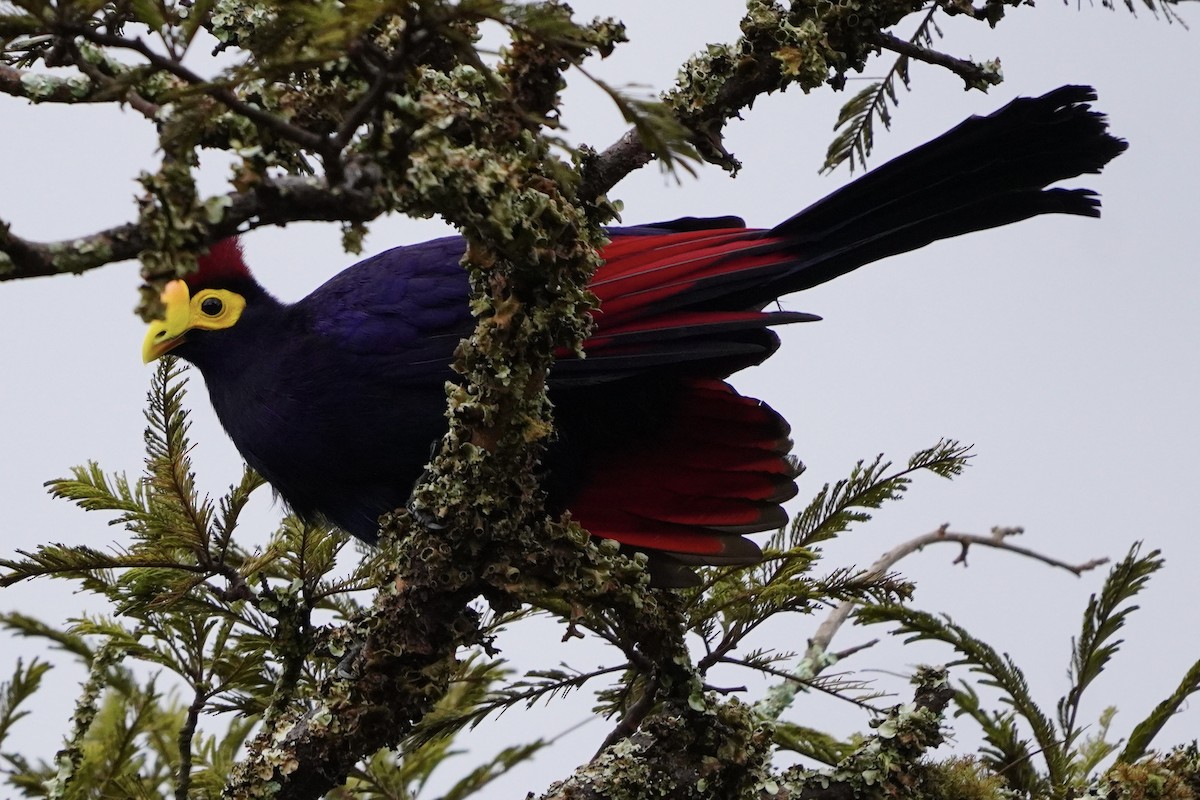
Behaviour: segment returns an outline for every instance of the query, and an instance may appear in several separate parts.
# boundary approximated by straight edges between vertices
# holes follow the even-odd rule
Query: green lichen
[[[84,99],[92,92],[94,87],[88,78],[81,76],[59,77],[36,73],[24,72],[20,80],[22,88],[29,99],[34,102],[38,102],[50,100],[62,100],[67,98]]]
[[[974,757],[957,757],[940,762],[929,762],[922,765],[919,771],[921,795],[928,800],[1008,800],[1011,796],[1007,789],[1003,777],[991,772]]]
[[[665,797],[693,799],[752,797],[769,784],[770,738],[745,705],[734,701],[710,704],[706,712],[674,712],[666,710],[644,721],[637,733],[610,746],[566,782],[551,789],[551,794],[571,797],[575,791],[622,800],[636,800]]]
[[[56,773],[54,777],[45,784],[46,796],[55,800],[67,797],[73,786],[73,780],[87,756],[87,738],[92,725],[102,708],[102,699],[109,682],[110,671],[126,654],[121,646],[109,641],[100,647],[92,657],[87,679],[76,702],[72,716],[72,732],[65,745],[55,756]]]
[[[1155,756],[1133,763],[1118,763],[1112,766],[1089,795],[1107,800],[1196,800],[1200,795],[1200,754],[1194,741],[1190,746],[1177,748],[1164,756]]]
[[[798,794],[813,786],[826,787],[839,784],[855,795],[871,796],[881,794],[892,796],[918,797],[922,773],[916,764],[924,753],[940,745],[944,740],[942,725],[944,712],[952,694],[945,669],[920,667],[912,679],[917,688],[914,702],[894,707],[883,717],[871,723],[876,731],[832,770],[811,770],[795,767],[787,771],[782,777],[782,783]]]
[[[250,0],[219,0],[214,3],[209,20],[209,32],[219,41],[227,45],[238,45],[252,47],[260,31],[267,30],[274,30],[278,22],[277,10],[270,5]]]
[[[178,160],[167,158],[157,173],[143,173],[138,179],[147,193],[140,200],[140,226],[144,234],[154,243],[154,247],[142,253],[142,276],[153,286],[160,287],[167,280],[195,270],[196,256],[207,230],[207,220],[212,211],[199,202],[191,166]],[[162,312],[152,303],[139,305],[138,312],[147,322]]]

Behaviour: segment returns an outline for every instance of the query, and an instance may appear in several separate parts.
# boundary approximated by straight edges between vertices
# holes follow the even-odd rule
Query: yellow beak
[[[143,343],[142,353],[144,363],[149,363],[157,359],[184,341],[184,336],[190,327],[190,294],[186,283],[182,280],[177,279],[169,282],[164,288],[161,297],[165,310],[165,319],[153,321],[150,325]]]

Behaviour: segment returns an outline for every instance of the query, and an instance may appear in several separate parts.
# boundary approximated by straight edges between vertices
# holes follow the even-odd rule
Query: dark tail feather
[[[1099,217],[1099,201],[1091,190],[1046,189],[1052,183],[1086,173],[1095,173],[1127,148],[1127,142],[1108,134],[1105,117],[1086,104],[1097,98],[1094,89],[1084,86],[1065,86],[1037,98],[1019,98],[989,116],[971,118],[939,137],[879,167],[763,234],[767,241],[755,249],[742,251],[738,256],[775,253],[792,267],[775,271],[779,278],[724,295],[736,307],[759,306],[781,295],[814,286],[881,258],[919,248],[937,240],[1004,225],[1049,212]]]

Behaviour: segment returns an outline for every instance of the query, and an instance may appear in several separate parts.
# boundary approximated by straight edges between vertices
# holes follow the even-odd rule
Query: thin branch
[[[612,745],[631,736],[635,733],[642,722],[659,700],[658,695],[659,681],[655,675],[651,675],[639,698],[628,708],[626,713],[605,739],[593,757],[593,761]]]
[[[881,32],[875,41],[883,48],[915,60],[945,68],[962,78],[969,88],[985,88],[1003,82],[999,70],[967,60],[957,58],[941,52],[926,48],[886,32]]]
[[[720,662],[744,667],[777,677],[795,685],[821,692],[877,714],[885,714],[886,710],[872,705],[868,702],[851,697],[831,688],[812,678],[805,678],[793,672],[789,672],[768,666],[764,664],[757,664],[733,657],[724,657]],[[850,685],[865,690],[868,684],[855,681]],[[757,703],[755,709],[761,709],[763,704]]]
[[[630,173],[650,163],[654,158],[645,146],[634,129],[630,129],[601,153],[592,157],[585,162],[580,190],[580,196],[588,200],[594,200],[605,194]]]
[[[131,87],[119,87],[114,76],[105,72],[99,65],[90,63],[73,40],[70,47],[75,66],[90,79],[94,86],[100,87],[99,91],[127,104],[151,122],[157,121],[159,106],[145,98]]]
[[[336,182],[342,178],[342,162],[339,156],[349,144],[355,133],[373,111],[377,110],[383,97],[398,82],[394,72],[404,60],[408,50],[401,41],[385,63],[378,71],[369,89],[355,106],[349,110],[335,134],[326,141],[328,151],[322,151],[323,163],[331,181]]]
[[[878,644],[880,640],[876,638],[844,649],[833,654],[835,658],[839,661],[843,660],[857,653],[871,648]]]
[[[103,556],[86,565],[81,564],[61,566],[57,565],[45,566],[36,561],[36,555],[19,549],[16,554],[35,560],[22,562],[5,559],[0,559],[1,566],[11,571],[6,574],[0,574],[0,588],[6,588],[19,582],[33,577],[54,576],[97,570],[118,569],[153,569],[174,570],[198,574],[200,583],[208,576],[216,572],[202,565],[196,565],[158,558],[144,559],[138,556]],[[95,556],[94,552],[81,554]]]
[[[393,72],[402,60],[405,50],[400,46],[388,63],[380,69],[368,91],[356,105],[346,114],[343,122],[330,141],[330,146],[339,152],[347,146],[358,128],[378,105],[381,98],[396,82]]]
[[[874,85],[874,90],[869,103],[855,114],[854,110],[864,94],[860,93],[842,106],[835,130],[846,124],[848,128],[836,136],[827,149],[826,159],[821,171],[826,173],[831,172],[843,163],[848,162],[852,172],[856,153],[861,167],[866,169],[866,156],[871,152],[873,145],[873,121],[877,118],[890,130],[891,118],[888,108],[888,101],[898,104],[894,83],[897,78],[909,89],[908,65],[911,59],[907,56],[901,55],[893,61],[885,76]],[[931,30],[936,31],[935,16],[940,7],[933,4],[907,40],[912,45],[931,40]]]
[[[1008,542],[1009,537],[1022,533],[1022,528],[994,527],[990,536],[951,532],[947,523],[936,530],[904,542],[881,556],[866,573],[866,577],[881,577],[891,570],[898,562],[930,545],[942,543],[958,543],[962,549],[952,563],[967,566],[966,558],[970,546],[974,545],[1007,551],[1072,573],[1077,577],[1108,562],[1108,558],[1097,558],[1075,565]],[[852,612],[856,603],[844,602],[833,608],[810,640],[803,662],[814,676],[831,663],[827,655],[831,640]]]
[[[100,46],[131,50],[143,56],[152,66],[167,72],[196,87],[231,110],[293,142],[323,155],[329,150],[329,141],[319,134],[292,124],[283,118],[242,100],[227,86],[211,82],[184,66],[180,62],[156,52],[140,37],[130,38],[103,33],[86,26],[69,26],[64,29],[64,33],[80,37]]]
[[[179,731],[178,744],[180,758],[177,773],[177,782],[175,796],[177,800],[187,800],[190,790],[192,766],[192,742],[197,726],[200,713],[203,711],[207,698],[201,683],[195,683],[194,688],[194,695],[193,700],[188,709],[184,724]]]

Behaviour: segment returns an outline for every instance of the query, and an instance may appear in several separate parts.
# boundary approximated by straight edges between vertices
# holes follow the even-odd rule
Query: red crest
[[[185,281],[191,289],[219,286],[243,280],[251,279],[251,274],[244,260],[242,247],[237,237],[231,237],[212,244],[207,253],[198,257],[198,270],[186,276]]]

